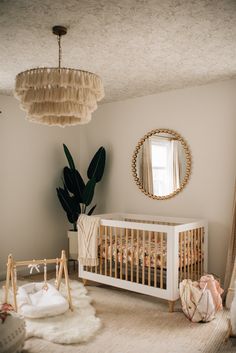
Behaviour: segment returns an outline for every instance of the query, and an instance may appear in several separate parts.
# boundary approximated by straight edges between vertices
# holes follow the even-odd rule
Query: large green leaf
[[[73,208],[71,204],[69,192],[68,194],[67,190],[63,189],[59,187],[59,188],[56,189],[57,193],[57,195],[61,204],[63,208],[66,213],[72,213],[72,210]]]
[[[73,212],[76,213],[80,214],[81,213],[81,209],[80,204],[77,199],[76,196],[72,196],[71,199],[71,203],[73,208]]]
[[[73,224],[73,223],[77,222],[76,221],[75,217],[73,213],[66,213],[67,217],[69,222]]]
[[[77,197],[78,202],[82,202],[82,197],[85,186],[85,184],[79,172],[75,169],[71,169],[67,167],[65,167],[63,171],[65,184],[69,191]]]
[[[57,188],[57,194],[60,202],[63,208],[67,215],[68,219],[70,223],[74,223],[77,221],[78,217],[81,212],[80,203],[79,204],[75,196],[70,196],[67,190],[66,189],[58,188]]]
[[[65,144],[63,144],[64,152],[68,161],[68,163],[71,169],[75,169],[75,165],[73,159],[73,158],[68,148]]]
[[[106,157],[106,152],[104,148],[105,147],[100,147],[92,159],[88,168],[87,173],[88,178],[90,179],[94,178],[97,184],[102,178],[104,172]]]
[[[90,216],[90,214],[91,216],[94,211],[96,207],[96,205],[95,205],[89,210],[90,211],[86,214]]]
[[[92,177],[87,183],[84,190],[82,200],[83,198],[83,202],[87,207],[91,202],[92,200],[94,195],[94,191],[96,183],[96,182],[95,178]]]
[[[67,213],[67,217],[69,222],[73,224],[76,223],[77,223],[79,216],[80,213],[71,213],[73,214]]]

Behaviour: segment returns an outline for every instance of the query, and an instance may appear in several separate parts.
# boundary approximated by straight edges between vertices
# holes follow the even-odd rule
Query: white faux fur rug
[[[225,312],[219,312],[216,319],[208,323],[199,323],[195,324],[189,321],[178,307],[174,313],[169,313],[166,302],[147,296],[127,291],[120,290],[116,288],[101,286],[88,286],[88,293],[93,299],[94,306],[102,321],[102,327],[94,338],[84,343],[77,345],[61,345],[37,338],[33,337],[25,342],[24,353],[97,353],[165,353],[216,353],[224,339],[228,328]],[[235,345],[231,350],[223,352],[227,353],[235,353]]]
[[[65,314],[41,319],[25,319],[26,323],[26,338],[35,337],[41,338],[55,343],[66,344],[71,344],[85,342],[88,340],[97,332],[101,325],[100,319],[95,316],[95,310],[91,304],[91,298],[87,295],[87,291],[83,285],[77,281],[70,281],[71,292],[74,311],[68,310]],[[62,282],[60,292],[66,297],[65,287]],[[2,291],[1,289],[0,298],[2,298]]]

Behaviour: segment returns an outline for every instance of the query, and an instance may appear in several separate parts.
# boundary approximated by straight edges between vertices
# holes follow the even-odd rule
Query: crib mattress
[[[116,243],[114,238],[111,242],[109,238],[105,241],[105,239],[99,246],[99,253],[101,258],[105,259],[115,261],[119,263],[131,263],[134,265],[146,266],[163,268],[167,268],[167,243],[166,239],[160,240],[150,242],[144,243],[142,239],[136,240],[138,239],[132,240],[130,237],[127,242],[125,236],[122,240],[118,239]],[[190,252],[186,247],[183,241],[182,247],[179,247],[183,250],[179,252],[180,262],[179,260],[180,267],[193,265],[197,263],[202,258],[200,250],[197,243],[195,246],[195,252]],[[189,248],[191,248],[191,244],[189,244]]]

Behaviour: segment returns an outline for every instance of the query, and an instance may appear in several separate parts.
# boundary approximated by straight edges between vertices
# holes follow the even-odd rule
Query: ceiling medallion
[[[58,126],[62,127],[88,123],[91,119],[91,113],[97,109],[97,102],[101,100],[104,96],[104,90],[101,78],[97,75],[90,72],[77,69],[67,68],[61,67],[61,59],[62,55],[61,44],[61,36],[67,34],[67,28],[62,26],[54,26],[52,29],[53,34],[57,35],[59,54],[58,67],[35,68],[20,73],[16,76],[15,91],[15,96],[21,101],[21,108],[27,112],[26,120],[52,126]]]

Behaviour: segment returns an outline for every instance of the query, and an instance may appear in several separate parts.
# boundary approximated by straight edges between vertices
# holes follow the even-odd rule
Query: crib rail
[[[99,246],[99,265],[96,267],[85,266],[84,270],[90,272],[139,284],[150,286],[155,288],[166,289],[167,285],[167,233],[163,232],[151,231],[136,229],[123,228],[101,225],[99,231],[98,240]],[[178,273],[178,282],[182,281],[186,277],[195,280],[199,279],[204,272],[204,227],[191,230],[179,232],[178,251],[179,256]]]
[[[190,278],[193,280],[198,280],[204,273],[204,256],[205,258],[204,249],[204,227],[200,227],[195,229],[181,232],[179,234],[179,282],[186,278]]]
[[[167,254],[164,250],[164,245],[167,241],[167,234],[163,232],[154,232],[136,229],[121,228],[108,226],[100,226],[99,237],[99,266],[95,267],[85,267],[85,270],[90,272],[136,283],[151,286],[157,288],[166,289]]]
[[[79,274],[83,279],[87,279],[129,290],[162,298],[172,302],[179,298],[179,282],[188,277],[193,280],[198,280],[207,269],[207,223],[205,220],[185,219],[165,217],[155,217],[151,220],[151,216],[126,214],[120,215],[108,214],[101,218],[101,223],[98,235],[98,249],[99,265],[95,267],[91,267],[79,265]]]

